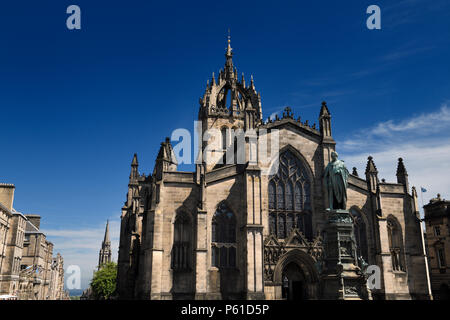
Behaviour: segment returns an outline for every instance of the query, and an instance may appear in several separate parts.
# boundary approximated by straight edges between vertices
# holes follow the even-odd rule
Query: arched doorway
[[[303,273],[301,269],[295,262],[291,262],[283,269],[282,278],[283,279],[282,284],[282,299],[289,300],[302,300],[307,299],[306,284],[306,280]]]
[[[274,271],[274,281],[279,287],[278,294],[275,299],[295,300],[318,299],[318,274],[313,257],[300,249],[292,249],[284,254],[279,260]]]

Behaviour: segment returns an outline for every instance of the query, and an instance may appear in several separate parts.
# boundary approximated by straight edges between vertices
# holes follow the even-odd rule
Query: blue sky
[[[253,74],[257,90],[261,93],[264,116],[268,117],[289,105],[297,116],[317,122],[321,101],[327,100],[333,119],[333,134],[338,143],[337,150],[350,167],[355,166],[363,174],[368,154],[372,154],[382,178],[394,181],[397,157],[403,156],[412,183],[429,189],[424,195],[425,202],[438,192],[449,199],[450,123],[450,4],[447,0],[351,1],[226,1],[163,2],[143,1],[60,1],[16,1],[3,4],[0,16],[0,103],[2,122],[0,169],[0,182],[16,184],[15,208],[21,212],[42,214],[42,227],[65,258],[65,264],[80,264],[83,272],[82,286],[86,287],[96,262],[106,219],[110,219],[116,259],[120,210],[125,198],[132,154],[138,152],[141,172],[151,173],[160,142],[176,128],[192,129],[198,110],[198,102],[212,73],[223,67],[227,33],[230,27],[235,66],[249,78]],[[66,25],[66,8],[73,3],[79,5],[82,13],[81,30],[67,30]],[[374,3],[381,8],[381,30],[368,30],[366,8]]]

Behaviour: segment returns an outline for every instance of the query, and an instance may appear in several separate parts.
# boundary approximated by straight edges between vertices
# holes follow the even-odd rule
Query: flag
[[[428,191],[424,188],[422,187],[421,187],[421,192],[423,193]]]

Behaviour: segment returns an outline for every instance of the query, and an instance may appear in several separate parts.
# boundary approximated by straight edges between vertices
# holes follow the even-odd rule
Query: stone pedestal
[[[326,210],[329,218],[325,229],[324,250],[325,255],[324,257],[321,278],[321,292],[322,299],[327,299],[334,300],[339,299],[352,300],[371,299],[370,294],[367,288],[365,275],[361,271],[358,265],[356,253],[356,245],[353,227],[353,221],[348,210]]]

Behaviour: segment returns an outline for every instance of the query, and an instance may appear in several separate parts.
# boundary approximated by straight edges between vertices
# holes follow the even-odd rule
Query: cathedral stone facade
[[[328,220],[326,191],[323,185],[323,172],[337,146],[332,135],[331,114],[326,103],[322,103],[317,126],[295,117],[287,107],[282,116],[263,121],[261,96],[256,90],[253,78],[246,84],[243,74],[240,81],[233,63],[231,46],[228,41],[225,66],[217,78],[213,75],[200,102],[198,118],[202,134],[208,129],[217,129],[222,134],[222,140],[212,152],[219,161],[209,162],[200,157],[194,172],[182,172],[177,170],[178,163],[169,138],[161,143],[152,174],[147,175],[138,173],[138,160],[135,154],[131,163],[127,199],[122,209],[118,267],[117,291],[120,299],[323,299],[336,296],[346,299],[351,297],[351,291],[337,295],[329,290],[338,290],[325,285],[327,275],[323,267],[327,254],[324,238]],[[371,289],[369,299],[431,299],[416,190],[409,187],[407,171],[401,158],[398,162],[397,181],[392,183],[379,180],[374,160],[369,156],[364,176],[360,177],[355,168],[348,178],[347,207],[353,220],[353,239],[358,259],[379,267],[379,285]],[[255,155],[254,140],[267,142],[270,162],[262,163]],[[240,145],[230,134],[231,129],[251,132]],[[278,143],[277,151],[271,146],[276,134]],[[244,161],[237,161],[239,147]],[[202,151],[206,150],[207,142],[202,142]],[[220,160],[228,159],[231,153],[234,162]],[[364,266],[360,264],[357,271],[362,273]]]

